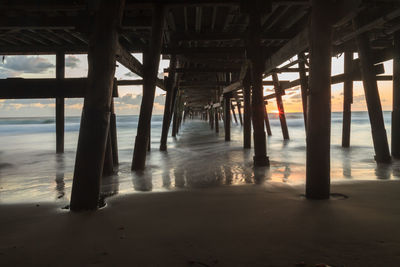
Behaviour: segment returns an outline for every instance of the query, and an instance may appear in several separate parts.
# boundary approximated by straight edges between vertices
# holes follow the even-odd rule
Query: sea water
[[[253,149],[242,149],[243,141],[242,127],[233,121],[231,129],[231,142],[224,142],[223,122],[220,120],[220,133],[211,130],[208,123],[199,119],[186,120],[176,138],[168,137],[168,152],[159,152],[159,143],[162,125],[162,115],[154,115],[152,119],[151,138],[151,152],[147,155],[146,169],[142,172],[131,172],[130,168],[138,120],[138,115],[124,116],[117,116],[118,145],[120,165],[115,175],[102,178],[102,196],[143,192],[157,192],[186,189],[249,184],[264,185],[271,182],[291,184],[304,184],[305,180],[306,147],[303,115],[299,113],[288,113],[287,118],[290,140],[283,140],[279,119],[276,114],[269,114],[273,136],[268,137],[267,148],[271,166],[264,168],[252,168]],[[0,118],[0,203],[55,201],[69,203],[80,122],[80,117],[66,117],[65,122],[65,154],[55,154],[55,119],[51,117],[29,118]],[[395,161],[391,164],[376,164],[368,115],[366,112],[353,112],[351,128],[351,148],[341,148],[342,113],[332,113],[331,150],[331,178],[333,182],[360,180],[393,179],[400,179],[400,162]],[[384,112],[384,117],[390,145],[390,112]]]

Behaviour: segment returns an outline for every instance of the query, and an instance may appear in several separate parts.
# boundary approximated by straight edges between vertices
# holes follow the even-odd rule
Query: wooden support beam
[[[278,113],[282,131],[283,136],[284,140],[289,140],[289,135],[288,130],[284,108],[283,104],[282,97],[281,95],[285,93],[284,92],[281,87],[276,72],[272,74],[274,85],[274,87],[277,105],[278,109]]]
[[[299,71],[300,83],[301,95],[302,103],[303,115],[304,119],[305,131],[307,128],[307,104],[308,84],[308,78],[306,74],[305,63],[306,58],[304,54],[305,53],[300,53],[299,55],[298,53],[299,65]]]
[[[233,57],[240,57],[244,52],[244,48],[242,47],[196,47],[190,48],[176,47],[170,48],[164,48],[162,52],[163,54],[176,55],[183,55],[187,56],[196,55],[227,55]]]
[[[28,99],[51,98],[83,98],[88,93],[89,79],[87,78],[75,78],[55,79],[51,78],[37,79],[9,78],[7,79],[0,79],[0,99]],[[113,82],[112,89],[112,96],[117,98],[118,94],[117,88]]]
[[[400,158],[400,31],[397,31],[394,35],[394,43],[393,66],[393,108],[392,113],[391,142],[392,156],[395,158]]]
[[[110,131],[110,127],[108,133],[107,137],[105,154],[104,159],[103,167],[103,171],[102,175],[105,176],[109,176],[114,174],[114,170],[113,153],[111,136]],[[110,125],[111,127],[111,122]]]
[[[201,80],[199,81],[182,81],[179,83],[179,87],[186,88],[193,87],[197,87],[204,88],[224,86],[228,85],[228,83],[224,81],[213,81]]]
[[[111,102],[110,113],[111,111],[110,118],[110,132],[111,138],[112,152],[113,164],[114,166],[118,166],[119,164],[118,147],[117,136],[117,130],[116,117],[114,105],[114,101],[112,98]]]
[[[272,136],[272,133],[269,121],[269,119],[266,105],[268,104],[265,104],[264,107],[264,117],[265,125],[267,132],[268,136]]]
[[[143,85],[143,80],[141,79],[137,79],[133,80],[117,80],[117,82],[116,82],[118,86],[126,86],[139,85]]]
[[[241,127],[243,124],[242,114],[241,109],[241,103],[239,99],[238,98],[237,94],[235,94],[235,99],[237,104],[239,119]]]
[[[196,74],[201,73],[206,73],[231,72],[240,72],[240,68],[231,68],[227,67],[221,68],[205,67],[199,68],[201,67],[185,67],[183,68],[178,68],[174,71],[177,73],[192,73]],[[172,70],[170,68],[166,68],[165,70],[164,68],[164,72],[168,73]]]
[[[214,115],[213,108],[210,108],[209,111],[209,121],[210,129],[213,130],[214,128]]]
[[[64,141],[65,121],[64,113],[65,107],[65,103],[64,98],[60,97],[57,97],[55,102],[56,108],[56,153],[64,153]],[[56,54],[56,79],[59,81],[64,79],[65,77],[65,56],[64,54],[60,52]]]
[[[387,163],[391,161],[388,142],[384,122],[381,104],[377,84],[369,41],[367,33],[364,33],[357,36],[357,44],[359,51],[359,56],[361,63],[361,67],[365,96],[372,130],[372,134],[375,152],[375,160],[379,163]],[[360,23],[359,19],[353,20],[354,29],[358,30]]]
[[[162,129],[161,139],[160,142],[160,151],[166,151],[167,149],[167,141],[169,129],[171,121],[172,105],[174,91],[174,87],[175,79],[176,79],[174,70],[175,70],[177,64],[177,60],[176,56],[172,56],[171,60],[170,61],[170,67],[169,65],[170,70],[169,74],[167,78],[166,87],[166,96],[164,110]]]
[[[115,62],[118,39],[118,35],[117,31],[120,26],[125,1],[121,0],[110,1],[102,0],[96,13],[94,23],[94,30],[90,41],[88,59],[89,64],[88,79],[88,88],[86,93],[82,115],[75,165],[70,207],[72,211],[98,208],[98,204],[100,189],[100,182],[102,175],[107,139],[109,131],[110,113],[110,108],[114,78],[116,61]]]
[[[237,119],[234,105],[233,105],[231,101],[231,106],[232,114],[236,124],[238,124],[238,120]]]
[[[252,110],[251,105],[251,89],[250,72],[248,72],[243,81],[243,88],[244,108],[243,135],[243,146],[246,150],[247,149],[251,148],[251,114]]]
[[[231,93],[228,93],[224,94],[224,118],[225,136],[225,141],[231,141],[231,133],[230,129],[231,125]]]
[[[144,73],[144,68],[142,64],[125,48],[119,43],[118,42],[118,47],[116,57],[118,62],[134,73],[141,77],[143,77]],[[156,78],[156,86],[160,88],[161,89],[165,90],[165,88],[163,80]]]
[[[259,7],[265,5],[259,0],[250,2],[249,15],[248,13],[249,21],[249,36],[247,42],[247,54],[251,62],[252,96],[252,115],[254,142],[254,152],[255,154],[253,158],[254,166],[269,166],[269,160],[267,156],[266,141],[266,135],[264,129],[264,111],[263,88],[262,82],[264,69],[264,56],[261,44],[261,19],[259,11]]]
[[[351,120],[351,105],[353,102],[353,80],[348,75],[343,87],[343,116],[342,139],[342,147],[349,147],[350,145]],[[353,57],[353,53],[347,51],[344,55],[344,73],[349,74],[349,72],[352,68]]]
[[[354,65],[355,66],[359,66],[359,61],[357,60],[353,60],[352,64],[352,70],[353,72],[349,74],[344,74],[346,73],[336,75],[331,77],[331,84],[336,84],[345,82],[348,78],[352,79],[354,81],[362,81],[361,73],[359,68],[355,69]],[[282,83],[281,85],[282,91],[302,85],[301,84],[301,79],[296,79],[296,80],[286,83]],[[384,73],[384,67],[383,63],[378,65],[374,65],[374,70],[376,75]],[[389,75],[378,75],[380,76],[375,76],[377,81],[391,81],[393,76]],[[275,93],[264,96],[264,100],[268,100],[272,99],[276,97]],[[306,76],[307,81],[308,80],[308,76]]]
[[[144,64],[143,69],[143,95],[136,137],[131,169],[134,170],[143,170],[145,167],[146,155],[146,151],[149,140],[149,136],[151,125],[151,120],[155,94],[155,89],[161,52],[163,37],[163,31],[165,20],[165,7],[162,5],[155,5],[153,11],[153,15],[151,39],[148,50],[143,55],[143,60]]]
[[[311,0],[312,6],[310,31],[309,35],[310,49],[310,73],[309,88],[310,92],[308,96],[307,133],[306,180],[306,197],[309,199],[328,199],[330,195],[330,142],[331,108],[331,90],[330,86],[331,66],[332,25],[331,16],[332,1],[331,1]]]
[[[215,132],[218,133],[219,133],[219,113],[218,108],[215,108],[214,110],[215,118],[214,116],[215,128]]]
[[[275,69],[275,68],[291,58],[298,53],[305,51],[307,48],[309,43],[308,40],[309,32],[308,28],[304,28],[304,29],[275,53],[270,57],[266,60],[265,64],[264,73],[268,73]]]

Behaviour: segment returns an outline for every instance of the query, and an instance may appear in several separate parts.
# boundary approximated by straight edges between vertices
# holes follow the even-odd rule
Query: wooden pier
[[[311,199],[325,199],[330,197],[330,162],[331,84],[344,83],[342,147],[351,147],[351,106],[353,99],[353,81],[363,81],[377,164],[391,163],[391,157],[400,159],[400,2],[396,0],[261,0],[248,1],[232,0],[142,0],[101,0],[51,1],[8,0],[0,2],[0,8],[4,11],[0,20],[0,56],[17,55],[50,54],[56,55],[56,79],[26,79],[12,78],[0,80],[0,99],[43,98],[54,98],[56,113],[56,153],[64,153],[64,98],[84,98],[71,199],[71,210],[98,209],[99,189],[102,175],[112,174],[118,164],[117,132],[113,98],[118,96],[118,85],[143,85],[143,94],[137,132],[131,134],[135,140],[131,171],[142,171],[146,166],[146,156],[150,141],[152,112],[156,86],[166,91],[166,98],[160,146],[160,151],[166,151],[168,135],[177,136],[184,121],[191,118],[200,118],[208,122],[205,126],[224,136],[228,143],[231,139],[232,114],[235,123],[243,128],[243,149],[254,148],[254,166],[269,166],[269,160],[267,138],[271,133],[266,105],[277,103],[283,138],[289,141],[289,130],[284,109],[285,91],[297,87],[301,96],[307,137],[306,196]],[[383,118],[377,80],[393,80],[392,144],[389,145]],[[88,78],[65,78],[65,54],[88,54]],[[122,65],[142,79],[117,81],[114,77],[117,63]],[[331,59],[344,53],[344,73],[331,77]],[[160,57],[170,60],[170,66],[163,71],[169,75],[164,79],[157,78]],[[382,62],[393,59],[393,75],[385,75]],[[278,79],[280,73],[297,73],[299,78],[291,81]],[[143,53],[143,63],[139,62],[131,53]],[[272,86],[275,93],[265,94],[264,86]],[[219,129],[222,118],[225,131]],[[352,56],[358,52],[358,59]]]

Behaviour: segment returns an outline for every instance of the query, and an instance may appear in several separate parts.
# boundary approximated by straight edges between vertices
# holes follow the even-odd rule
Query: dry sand
[[[60,209],[56,204],[39,203],[11,205],[0,205],[0,266],[231,266],[293,266],[304,261],[309,267],[321,262],[333,266],[400,266],[400,181],[376,181],[334,184],[331,191],[348,195],[348,199],[337,198],[326,201],[309,201],[300,196],[304,191],[303,186],[292,187],[278,183],[268,183],[264,185],[231,186],[163,193],[140,193],[116,197],[108,200],[108,207],[95,212],[71,213]]]

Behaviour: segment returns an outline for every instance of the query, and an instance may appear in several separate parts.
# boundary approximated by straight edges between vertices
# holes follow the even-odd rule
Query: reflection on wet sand
[[[347,148],[343,148],[342,155],[342,173],[344,178],[348,178],[350,179],[352,178],[351,163],[351,159],[349,156],[349,149]]]
[[[153,187],[152,180],[152,172],[150,171],[143,171],[139,172],[132,172],[132,181],[134,190],[139,191],[152,191]]]
[[[261,185],[270,182],[283,182],[289,184],[300,184],[305,182],[305,150],[304,129],[300,127],[298,133],[292,135],[292,140],[282,141],[282,136],[278,134],[268,137],[268,155],[271,163],[270,167],[264,167],[254,168],[252,162],[254,149],[242,149],[242,133],[240,127],[232,127],[232,142],[225,142],[223,133],[217,134],[209,130],[204,121],[189,121],[182,129],[175,142],[171,137],[167,152],[160,152],[154,148],[148,156],[146,169],[142,172],[131,172],[130,167],[132,151],[130,146],[122,147],[120,151],[120,166],[117,174],[102,178],[101,194],[103,198],[123,193],[158,191],[197,188],[205,188],[229,185],[257,184]],[[47,201],[61,200],[67,202],[69,198],[73,171],[75,153],[71,150],[66,153],[57,155],[50,151],[19,154],[15,158],[18,167],[0,165],[0,201],[7,202],[40,200]],[[400,179],[400,161],[396,160],[390,165],[376,164],[368,153],[372,151],[372,147],[367,146],[355,145],[348,149],[344,149],[339,145],[332,145],[331,162],[331,179]]]
[[[390,164],[377,164],[375,170],[375,176],[379,179],[385,180],[390,179],[392,169]]]

